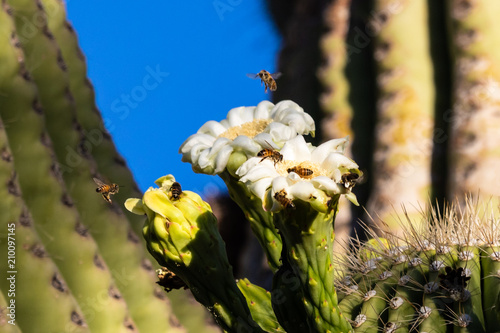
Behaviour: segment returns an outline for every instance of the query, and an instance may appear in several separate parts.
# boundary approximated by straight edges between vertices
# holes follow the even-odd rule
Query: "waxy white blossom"
[[[309,201],[325,196],[330,197],[337,194],[345,194],[349,200],[357,203],[354,194],[350,191],[352,186],[346,185],[342,176],[355,171],[359,176],[358,165],[344,154],[344,150],[348,142],[347,138],[331,140],[315,147],[307,143],[302,136],[298,136],[286,142],[280,152],[283,157],[283,162],[276,163],[270,159],[263,160],[259,157],[254,157],[247,160],[236,172],[242,182],[244,182],[252,193],[261,199],[266,210],[277,211],[283,208],[283,204],[275,198],[275,194],[284,190],[287,199]],[[290,170],[295,167],[304,168],[312,171],[312,175],[304,176]]]
[[[182,161],[191,163],[195,172],[209,174],[218,174],[224,170],[232,153],[238,151],[245,153],[247,157],[254,157],[261,149],[280,147],[287,141],[299,135],[314,134],[315,127],[313,119],[297,104],[288,100],[279,102],[275,105],[268,101],[263,101],[253,107],[239,107],[230,110],[226,119],[219,122],[215,121],[209,121],[200,128],[197,133],[190,136],[181,146],[179,152],[183,154]]]

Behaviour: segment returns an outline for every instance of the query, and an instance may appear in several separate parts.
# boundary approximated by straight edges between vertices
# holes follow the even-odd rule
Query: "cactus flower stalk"
[[[165,267],[186,283],[196,299],[210,310],[218,324],[226,331],[263,332],[259,325],[253,321],[245,299],[236,285],[226,254],[224,243],[217,229],[217,221],[208,203],[204,202],[199,195],[189,191],[184,191],[179,195],[173,195],[171,188],[176,179],[169,175],[156,180],[157,188],[149,188],[145,193],[142,199],[128,199],[125,204],[131,212],[147,216],[147,220],[143,230],[148,249],[159,264]]]

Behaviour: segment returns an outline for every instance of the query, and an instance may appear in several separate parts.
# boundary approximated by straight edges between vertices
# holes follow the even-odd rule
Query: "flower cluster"
[[[314,123],[311,117],[293,101],[283,101],[274,105],[270,102],[264,100],[255,107],[241,107],[230,110],[226,119],[220,122],[210,121],[206,123],[183,143],[180,149],[184,161],[190,162],[195,172],[210,174],[220,174],[227,171],[246,186],[251,193],[261,199],[264,210],[273,212],[294,206],[293,200],[307,201],[319,210],[327,206],[330,198],[336,195],[344,194],[348,199],[357,204],[356,197],[350,191],[361,174],[357,164],[343,154],[349,138],[331,140],[315,147],[305,141],[303,135],[314,134]]]

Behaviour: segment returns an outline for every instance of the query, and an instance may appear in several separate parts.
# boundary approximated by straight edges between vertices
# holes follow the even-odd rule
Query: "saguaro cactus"
[[[96,186],[91,177],[109,180],[101,175],[100,164],[90,154],[89,139],[89,134],[96,133],[91,129],[86,131],[79,123],[79,118],[90,118],[104,141],[92,143],[105,146],[109,154],[101,160],[102,164],[117,163],[122,185],[127,183],[129,193],[139,193],[128,169],[116,152],[110,150],[113,146],[95,107],[91,88],[86,77],[84,60],[78,50],[75,35],[65,20],[65,12],[61,2],[19,1],[2,1],[0,15],[0,115],[6,127],[1,129],[1,137],[8,136],[9,143],[2,141],[2,159],[11,169],[5,169],[2,177],[10,177],[3,189],[10,191],[3,202],[7,205],[0,215],[3,227],[15,223],[17,242],[16,253],[19,266],[17,278],[16,309],[16,322],[21,331],[127,332],[156,330],[174,332],[184,330],[172,311],[169,301],[155,283],[153,266],[146,257],[140,241],[129,222],[135,222],[135,231],[139,230],[143,219],[130,214],[132,221],[127,218],[118,204],[119,196],[111,206],[95,193]],[[206,312],[178,293],[172,297],[189,329],[194,332],[215,330],[206,320]],[[10,301],[5,280],[0,287],[6,301]],[[0,242],[3,250],[7,239],[6,229],[1,231],[2,238]],[[74,90],[78,96],[79,113],[75,112]],[[12,169],[19,179],[19,187],[15,187],[18,180],[7,171]],[[59,48],[59,36],[64,46],[64,53]],[[2,328],[17,329],[11,323]],[[33,218],[30,223],[27,211],[26,206]],[[68,159],[75,163],[68,167]],[[2,313],[8,310],[2,307]]]
[[[126,206],[131,212],[146,216],[148,221],[143,229],[149,252],[180,280],[170,286],[187,285],[198,301],[209,308],[217,321],[225,331],[284,332],[446,332],[450,331],[491,332],[500,324],[498,305],[498,245],[500,220],[477,214],[481,209],[469,199],[467,207],[462,211],[458,205],[449,206],[443,213],[421,210],[419,222],[413,213],[406,212],[398,221],[405,237],[391,230],[368,230],[372,238],[366,242],[352,242],[345,255],[335,259],[332,252],[335,235],[334,224],[341,195],[358,204],[351,190],[361,173],[356,163],[344,155],[347,139],[330,140],[317,147],[307,144],[297,130],[290,133],[292,137],[270,155],[264,155],[260,149],[258,136],[266,132],[262,125],[255,136],[224,141],[228,148],[225,152],[216,141],[201,135],[209,126],[215,135],[229,129],[218,127],[217,122],[208,122],[195,136],[191,136],[181,148],[195,170],[213,174],[231,171],[234,181],[247,188],[248,198],[238,197],[247,210],[261,210],[260,215],[269,215],[280,237],[282,247],[279,267],[274,276],[273,287],[269,293],[245,280],[238,281],[239,293],[236,289],[209,205],[192,192],[179,192],[173,176],[169,175],[156,180],[159,188],[151,187],[142,198],[127,199]],[[251,118],[238,108],[230,111],[233,128],[249,127]],[[294,128],[302,128],[308,119],[294,107],[286,112],[295,115]],[[260,113],[256,120],[265,120],[270,127],[277,119],[269,119],[267,113]],[[204,150],[211,153],[211,161],[199,158],[207,154]],[[192,144],[193,139],[204,143],[204,148]],[[482,210],[497,214],[497,208],[490,207]],[[232,295],[232,306],[228,307],[228,295]],[[261,242],[262,246],[273,247],[272,243]],[[240,187],[228,186],[230,192]],[[260,199],[262,206],[253,204]]]

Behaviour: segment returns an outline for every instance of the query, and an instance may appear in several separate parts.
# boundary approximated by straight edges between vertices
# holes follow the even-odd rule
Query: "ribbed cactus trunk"
[[[24,54],[21,48],[15,28],[11,10],[3,3],[0,22],[4,25],[2,31],[10,31],[6,34],[0,34],[2,79],[0,83],[0,106],[0,113],[7,132],[24,200],[33,216],[35,227],[49,256],[54,259],[69,288],[77,298],[90,330],[113,332],[125,332],[134,327],[129,318],[126,304],[120,296],[109,270],[103,263],[96,244],[80,221],[80,218],[65,188],[52,148],[52,144],[43,124],[42,110],[36,92],[36,88],[26,67]]]
[[[401,213],[401,205],[405,203],[408,215],[418,216],[418,206],[425,206],[431,195],[431,161],[433,145],[434,111],[435,96],[433,76],[433,66],[430,51],[430,32],[428,28],[429,12],[426,1],[408,1],[376,0],[374,8],[374,19],[372,23],[374,38],[374,56],[377,68],[378,99],[377,104],[377,121],[375,127],[375,140],[373,176],[373,188],[367,208],[369,213],[377,216],[393,228],[398,228],[397,223],[393,216],[395,210]]]
[[[447,14],[449,18],[451,51],[454,55],[453,74],[453,109],[447,115],[447,120],[451,123],[449,151],[450,166],[449,173],[449,189],[448,196],[461,198],[463,193],[472,193],[481,200],[490,200],[497,205],[500,192],[500,180],[497,174],[500,167],[500,150],[499,146],[500,134],[500,58],[499,39],[500,23],[498,16],[500,9],[500,2],[493,0],[479,1],[449,0]]]
[[[25,331],[127,332],[156,330],[174,332],[183,330],[173,314],[168,300],[157,285],[153,266],[146,257],[140,232],[144,218],[132,216],[135,232],[120,207],[120,196],[116,196],[111,206],[95,191],[94,177],[127,185],[129,193],[137,193],[137,188],[122,158],[117,154],[94,105],[94,96],[86,75],[85,64],[73,31],[65,19],[65,11],[60,1],[13,1],[2,1],[0,14],[0,113],[13,155],[5,148],[2,158],[9,159],[19,179],[21,197],[15,200],[5,199],[8,208],[2,210],[2,221],[14,223],[13,216],[23,209],[23,200],[34,218],[29,224],[23,214],[17,224],[19,268],[17,302],[18,325]],[[181,292],[172,296],[178,312],[192,332],[215,331],[206,321],[206,313],[200,306],[195,305]],[[101,157],[110,178],[101,175],[100,165],[90,153],[99,147],[107,147],[108,156]],[[82,127],[79,122],[80,118],[95,120],[89,130]],[[14,190],[17,180],[12,177],[6,190]],[[111,165],[116,165],[119,172],[111,173]],[[3,280],[0,291],[5,292]],[[2,248],[5,240],[2,229]]]
[[[0,290],[9,303],[1,306],[3,310],[2,316],[5,321],[11,321],[17,324],[0,323],[0,332],[4,332],[10,327],[14,333],[19,325],[24,332],[44,332],[69,330],[81,333],[90,332],[82,311],[62,275],[46,251],[35,229],[34,222],[21,197],[21,192],[14,167],[13,157],[9,148],[5,131],[0,122],[0,149],[1,153],[0,164],[0,194],[2,198],[0,202],[0,211],[4,212],[0,217],[0,225],[2,229],[0,236],[0,252],[2,256],[0,262],[0,268],[4,274],[0,282]],[[43,299],[46,306],[42,306],[38,303],[32,301],[34,292],[38,298]],[[22,320],[29,317],[31,320]],[[13,299],[15,304],[10,303]]]
[[[321,49],[325,57],[326,64],[318,74],[326,91],[322,95],[320,101],[322,109],[326,114],[321,124],[321,130],[324,141],[349,136],[350,143],[355,139],[351,124],[353,117],[353,110],[349,100],[349,82],[346,76],[345,72],[349,56],[346,42],[350,19],[350,12],[351,0],[338,0],[332,2],[324,12],[325,24],[329,30],[321,40]],[[340,252],[343,244],[347,242],[352,230],[352,216],[350,208],[351,204],[347,199],[341,198],[339,202],[339,212],[335,223],[336,236],[335,251]],[[351,144],[346,151],[346,155],[352,157]]]

